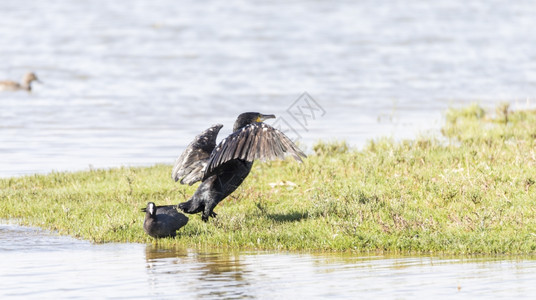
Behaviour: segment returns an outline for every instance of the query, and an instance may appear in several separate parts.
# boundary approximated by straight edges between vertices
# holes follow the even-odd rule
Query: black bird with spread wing
[[[247,112],[239,115],[234,125],[233,132],[216,146],[216,138],[223,125],[219,124],[211,127],[199,134],[176,161],[172,173],[172,178],[180,183],[191,185],[198,181],[202,182],[192,197],[187,201],[179,204],[179,208],[184,212],[192,214],[202,212],[202,220],[206,222],[211,217],[215,217],[214,207],[236,189],[248,175],[255,159],[265,161],[284,158],[286,154],[301,162],[306,156],[291,140],[280,131],[262,121],[276,117],[272,115],[265,115],[255,112]]]

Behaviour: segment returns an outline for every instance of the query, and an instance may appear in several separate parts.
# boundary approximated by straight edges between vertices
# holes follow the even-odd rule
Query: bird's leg
[[[216,203],[212,201],[205,205],[205,208],[202,215],[202,220],[205,222],[207,222],[210,216],[211,217],[216,217],[217,215],[213,210],[217,203]]]

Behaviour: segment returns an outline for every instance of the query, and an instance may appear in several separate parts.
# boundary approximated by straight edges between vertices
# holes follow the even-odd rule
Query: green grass
[[[218,247],[222,248],[333,251],[384,251],[396,253],[479,253],[536,254],[536,144],[536,111],[510,111],[508,105],[502,104],[491,117],[478,105],[448,111],[442,138],[422,138],[397,142],[386,139],[372,141],[362,150],[351,149],[344,142],[314,145],[314,153],[301,164],[289,160],[266,163],[256,162],[249,176],[238,190],[216,207],[218,217],[205,224],[198,215],[189,215],[191,221],[180,230],[176,239],[161,239],[159,244],[189,247]],[[174,183],[170,177],[170,164],[144,168],[126,168],[70,173],[57,173],[0,179],[0,218],[17,220],[22,224],[42,227],[94,242],[154,242],[142,230],[144,214],[139,211],[150,200],[158,205],[175,204],[186,200],[197,188]]]

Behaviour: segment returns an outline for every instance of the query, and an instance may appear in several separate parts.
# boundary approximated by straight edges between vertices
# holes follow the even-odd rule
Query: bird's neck
[[[28,80],[26,79],[22,81],[22,88],[28,91],[31,91],[31,84],[32,80]]]
[[[233,132],[235,132],[240,129],[244,127],[249,124],[250,124],[250,122],[246,122],[238,120],[234,123]]]

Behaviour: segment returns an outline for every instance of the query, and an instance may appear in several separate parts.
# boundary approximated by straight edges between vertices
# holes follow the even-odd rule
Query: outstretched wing
[[[290,155],[300,163],[306,156],[289,138],[280,131],[269,125],[261,122],[247,125],[233,133],[221,141],[213,151],[209,159],[204,174],[203,179],[210,177],[215,169],[227,162],[233,159],[240,159],[252,162],[257,159],[264,161],[279,159],[283,159],[286,155]]]
[[[172,178],[177,182],[180,178],[180,183],[191,185],[203,178],[204,170],[210,156],[216,144],[216,138],[223,125],[217,124],[204,131],[200,134],[192,141],[181,155],[175,162],[172,172]]]

